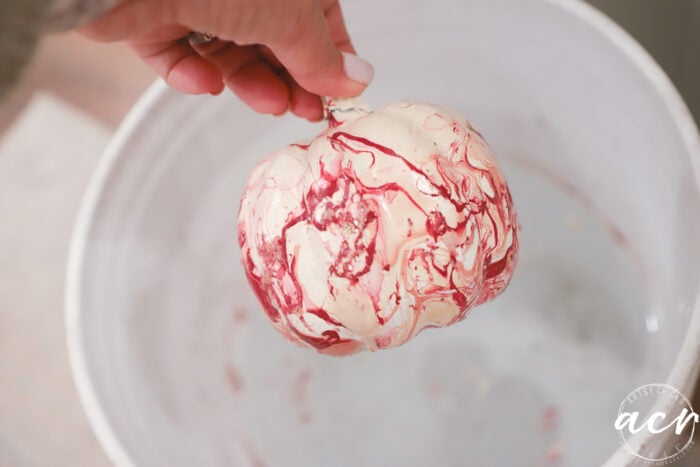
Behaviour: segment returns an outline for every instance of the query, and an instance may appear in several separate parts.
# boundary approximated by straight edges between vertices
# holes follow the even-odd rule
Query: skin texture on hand
[[[300,117],[315,120],[322,119],[322,108],[319,96],[353,96],[361,93],[374,76],[372,66],[355,55],[337,0],[125,0],[105,15],[80,29],[85,36],[98,41],[126,41],[134,51],[172,87],[189,94],[218,94],[227,87],[256,112],[280,115],[289,110]],[[216,40],[202,44],[191,44],[186,37],[192,30],[216,35]]]

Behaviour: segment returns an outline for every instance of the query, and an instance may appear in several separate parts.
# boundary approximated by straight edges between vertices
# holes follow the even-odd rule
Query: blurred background
[[[105,466],[109,463],[87,425],[73,387],[66,355],[63,330],[63,291],[64,271],[70,233],[85,186],[109,137],[139,96],[156,77],[121,44],[98,44],[89,42],[72,32],[45,37],[20,84],[0,107],[0,466]],[[700,0],[589,0],[596,6],[622,25],[647,48],[674,81],[696,119],[700,122]],[[692,454],[674,464],[680,466],[700,466],[700,449],[695,447]],[[695,411],[700,410],[700,399],[697,389],[694,397]],[[226,93],[217,98],[235,100],[231,94]]]

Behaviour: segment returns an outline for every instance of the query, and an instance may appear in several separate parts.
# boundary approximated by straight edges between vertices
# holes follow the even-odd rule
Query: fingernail
[[[372,80],[374,75],[374,70],[371,64],[358,56],[347,52],[342,52],[344,64],[344,70],[347,77],[353,80],[361,83],[365,85],[369,84]]]

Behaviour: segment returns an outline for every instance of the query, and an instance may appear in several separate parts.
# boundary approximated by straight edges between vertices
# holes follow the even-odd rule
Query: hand
[[[312,120],[320,120],[323,114],[319,96],[353,96],[362,92],[373,76],[372,66],[355,55],[343,19],[338,0],[123,0],[111,12],[80,29],[85,36],[100,41],[126,41],[134,51],[172,87],[189,94],[218,94],[227,86],[256,112],[280,115],[290,110],[298,116]],[[186,37],[192,30],[216,35],[216,40],[202,44],[191,44]]]

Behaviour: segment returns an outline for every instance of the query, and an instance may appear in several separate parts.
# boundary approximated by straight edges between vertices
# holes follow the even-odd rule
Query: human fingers
[[[289,89],[289,110],[295,115],[313,122],[322,120],[323,116],[323,109],[320,97],[304,89],[290,76],[288,72],[283,71],[282,76],[286,83]]]
[[[340,96],[353,96],[361,93],[373,78],[373,68],[369,63],[348,51],[341,51],[332,40],[325,14],[319,3],[312,3],[307,12],[291,25],[289,30],[272,43],[267,44],[296,82],[308,91],[317,95]],[[346,33],[341,31],[337,37],[346,50],[352,50]],[[339,8],[331,5],[330,13],[335,20],[342,19]]]
[[[322,105],[319,96],[311,93],[303,88],[296,82],[269,48],[265,46],[257,46],[256,49],[258,53],[282,79],[286,84],[289,90],[289,110],[297,116],[313,121],[318,121],[322,119],[323,115]]]
[[[193,46],[200,55],[218,68],[222,74],[224,83],[243,101],[257,112],[279,115],[287,111],[289,105],[290,91],[287,84],[274,67],[258,50],[256,46],[240,46],[231,42],[216,40],[211,42]]]
[[[183,27],[169,26],[127,42],[134,52],[171,86],[185,93],[192,94],[201,94],[205,93],[218,94],[223,88],[222,76],[218,67],[199,55],[182,35],[186,33]]]

